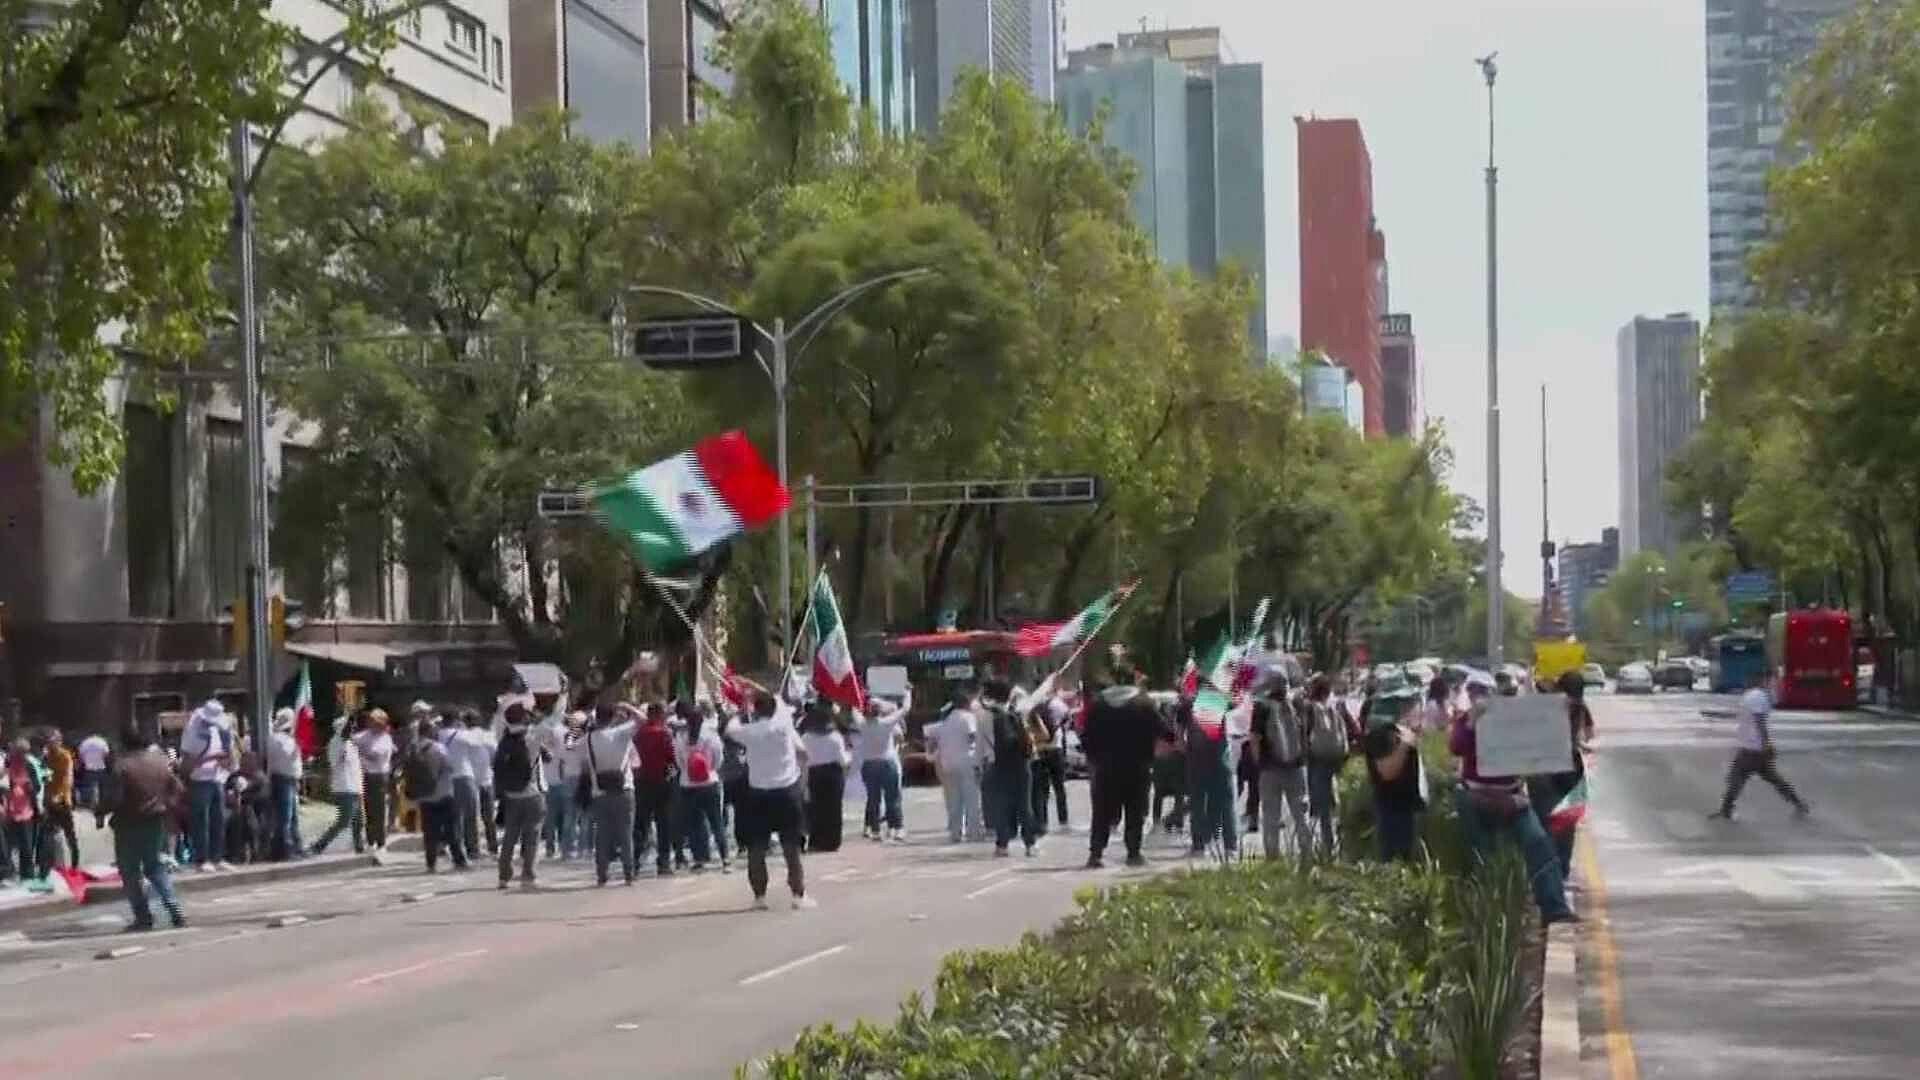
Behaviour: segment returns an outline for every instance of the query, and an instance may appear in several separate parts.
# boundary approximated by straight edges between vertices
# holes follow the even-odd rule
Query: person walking
[[[390,718],[384,710],[375,707],[362,714],[360,729],[353,737],[363,775],[364,822],[368,844],[374,851],[384,853],[391,819],[390,814],[395,788],[393,766],[396,747],[390,732]]]
[[[676,736],[675,751],[678,768],[678,802],[682,824],[677,831],[689,834],[693,872],[706,872],[715,853],[723,871],[731,872],[720,771],[725,754],[724,742],[711,723],[707,708],[690,706],[685,709],[685,728]]]
[[[804,749],[787,706],[763,691],[757,691],[752,701],[753,719],[730,726],[723,735],[745,749],[748,777],[748,790],[742,815],[747,839],[748,878],[755,910],[768,910],[766,894],[769,883],[767,858],[773,836],[778,835],[785,864],[793,911],[815,908],[818,903],[806,895],[801,848]]]
[[[542,825],[542,838],[547,859],[572,860],[577,852],[577,834],[574,803],[577,774],[571,762],[577,732],[584,729],[585,713],[576,712],[563,715],[556,713],[548,716],[539,726],[539,765],[545,790],[546,812]]]
[[[1005,681],[991,680],[986,684],[983,696],[988,729],[986,741],[989,781],[986,787],[993,795],[988,811],[995,842],[994,857],[1007,857],[1013,836],[1019,835],[1028,858],[1037,854],[1037,839],[1032,804],[1033,745],[1031,733],[1023,719],[1011,704],[1011,689]]]
[[[585,770],[582,774],[587,781],[594,834],[596,884],[603,886],[609,883],[611,863],[617,853],[625,885],[632,886],[636,877],[635,840],[634,836],[635,802],[633,775],[637,759],[633,741],[639,715],[632,705],[597,705],[591,727],[579,744],[576,762]]]
[[[677,755],[665,708],[657,701],[646,704],[644,721],[636,729],[633,737],[635,754],[634,781],[635,815],[632,828],[636,851],[644,850],[645,838],[652,835],[657,877],[673,876],[675,799],[679,780]]]
[[[172,887],[169,868],[162,854],[175,808],[185,797],[186,789],[166,756],[154,746],[138,724],[129,727],[123,737],[123,750],[112,762],[110,775],[104,783],[99,808],[108,815],[113,834],[115,860],[133,919],[125,929],[135,933],[152,929],[154,924],[146,888],[149,884],[176,929],[188,925]]]
[[[498,848],[498,888],[506,890],[511,880],[516,846],[520,855],[520,883],[523,890],[536,888],[535,863],[547,804],[544,774],[538,763],[540,737],[524,704],[516,702],[504,709],[505,726],[500,735],[489,771],[499,795],[499,811],[502,823],[502,838]]]
[[[1324,673],[1311,679],[1306,703],[1307,779],[1308,812],[1317,837],[1320,857],[1331,859],[1336,851],[1338,810],[1336,782],[1350,754],[1349,721],[1332,705],[1333,685]]]
[[[807,850],[813,854],[838,851],[842,839],[846,773],[851,757],[845,738],[836,728],[832,703],[816,700],[805,713],[802,741],[808,763],[807,776],[808,809]]]
[[[226,830],[226,784],[236,763],[235,742],[232,719],[220,702],[211,699],[195,711],[187,721],[179,750],[181,763],[188,771],[189,847],[195,870],[201,872],[233,869],[224,859]]]
[[[858,736],[861,781],[866,793],[862,835],[870,840],[902,842],[905,838],[902,802],[902,769],[899,751],[902,724],[909,714],[911,698],[910,691],[898,704],[870,697],[866,709],[855,713],[854,725]]]
[[[40,757],[46,768],[47,779],[44,803],[47,846],[51,849],[53,837],[58,834],[64,841],[67,867],[78,867],[81,861],[78,837],[74,820],[77,764],[74,753],[65,747],[63,734],[58,728],[49,728],[46,732]],[[49,866],[60,864],[50,853],[48,861]]]
[[[1043,837],[1049,832],[1049,799],[1055,804],[1058,827],[1063,832],[1070,832],[1066,783],[1065,742],[1069,710],[1062,697],[1056,693],[1029,702],[1031,719],[1039,736],[1031,764],[1031,811],[1036,835]]]
[[[349,831],[354,854],[365,852],[363,800],[366,783],[359,748],[348,733],[348,717],[341,716],[333,721],[333,734],[328,743],[329,788],[336,814],[334,821],[311,848],[311,855],[320,856],[343,831]]]
[[[416,803],[420,815],[426,868],[429,874],[437,873],[440,853],[445,848],[456,869],[463,871],[469,867],[468,855],[460,831],[454,780],[454,765],[446,744],[438,733],[428,728],[412,731],[403,769],[403,778],[408,797]]]
[[[8,747],[0,777],[5,789],[0,789],[0,828],[15,860],[15,871],[20,882],[27,883],[44,876],[45,868],[38,866],[39,838],[44,786],[39,771],[31,757],[29,742],[23,738],[16,738]]]
[[[464,716],[466,727],[460,734],[471,763],[475,778],[479,822],[489,856],[496,855],[499,849],[499,828],[500,820],[495,803],[495,783],[492,764],[497,750],[497,738],[495,729],[487,725],[478,710],[468,710]]]
[[[1398,699],[1401,720],[1374,723],[1369,729],[1363,744],[1372,793],[1374,820],[1379,856],[1384,861],[1413,861],[1418,831],[1416,815],[1426,808],[1428,788],[1418,749],[1418,735],[1405,720],[1411,712],[1412,698]]]
[[[448,718],[443,731],[443,740],[452,765],[458,829],[468,858],[478,860],[483,835],[489,842],[489,854],[497,850],[497,836],[489,813],[491,796],[483,804],[481,779],[488,778],[487,788],[491,786],[490,773],[493,746],[490,734],[482,729],[482,718],[478,710],[469,707]]]
[[[1240,824],[1236,817],[1233,787],[1235,762],[1231,753],[1232,741],[1228,735],[1228,719],[1223,714],[1215,730],[1195,719],[1193,702],[1189,701],[1180,706],[1179,723],[1185,733],[1191,818],[1190,855],[1197,857],[1205,854],[1210,844],[1218,840],[1230,860],[1237,856]]]
[[[1114,826],[1123,824],[1127,866],[1136,867],[1147,865],[1141,849],[1156,740],[1165,728],[1158,708],[1144,689],[1145,673],[1123,666],[1117,670],[1114,684],[1100,691],[1089,708],[1083,741],[1091,769],[1093,815],[1089,837],[1088,869],[1102,869],[1105,849]]]
[[[82,740],[74,750],[78,759],[77,792],[78,805],[95,813],[96,827],[104,826],[104,814],[101,804],[104,786],[109,774],[111,750],[108,740],[95,731]]]
[[[1455,795],[1458,813],[1475,857],[1483,862],[1490,858],[1494,844],[1502,837],[1513,841],[1521,853],[1538,910],[1544,924],[1579,921],[1567,902],[1556,853],[1540,819],[1532,809],[1520,777],[1484,776],[1478,770],[1476,724],[1488,710],[1491,689],[1480,683],[1468,684],[1469,709],[1452,717],[1448,747],[1460,763],[1460,783]]]
[[[979,721],[963,691],[956,690],[940,719],[923,730],[923,738],[929,744],[943,790],[947,814],[947,830],[950,842],[957,843],[979,839],[985,832],[981,814],[980,768],[981,758]]]
[[[1253,724],[1249,758],[1254,763],[1260,798],[1260,827],[1264,857],[1272,861],[1283,855],[1282,832],[1288,815],[1292,816],[1291,842],[1296,854],[1304,856],[1307,851],[1307,768],[1306,735],[1301,721],[1289,699],[1287,680],[1282,676],[1270,684],[1253,704]]]
[[[275,712],[266,751],[273,825],[269,845],[274,860],[298,860],[307,856],[300,835],[299,810],[304,769],[301,751],[294,731],[296,716],[292,708],[281,708]]]
[[[1771,736],[1770,721],[1774,701],[1767,685],[1768,675],[1763,670],[1749,674],[1748,688],[1740,699],[1735,754],[1729,765],[1725,789],[1720,806],[1709,818],[1730,821],[1734,818],[1735,805],[1749,778],[1757,775],[1771,785],[1792,808],[1797,818],[1806,818],[1812,810],[1777,769],[1777,750]]]

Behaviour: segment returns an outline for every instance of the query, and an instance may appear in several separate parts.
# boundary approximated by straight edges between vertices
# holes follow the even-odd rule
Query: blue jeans
[[[678,807],[683,820],[679,832],[689,836],[694,866],[706,866],[713,847],[717,845],[719,858],[724,862],[729,858],[721,785],[716,783],[701,786],[683,787],[679,790]]]
[[[270,781],[275,833],[272,846],[281,848],[288,859],[303,855],[299,826],[299,781],[292,777],[272,775]]]
[[[161,857],[166,834],[164,822],[157,818],[135,822],[115,822],[114,838],[115,858],[136,925],[148,926],[152,925],[152,915],[143,882],[151,885],[155,894],[176,925],[183,924],[182,913],[172,889],[169,872]]]
[[[208,780],[193,780],[189,786],[189,820],[191,856],[196,865],[205,865],[223,861],[226,829],[226,819],[223,788],[219,782]]]
[[[1580,774],[1570,771],[1565,773],[1529,777],[1527,785],[1531,804],[1538,820],[1544,827],[1562,798],[1579,782]],[[1548,834],[1554,847],[1563,883],[1571,877],[1571,863],[1575,832],[1570,830],[1563,836]]]
[[[1232,772],[1223,764],[1209,760],[1190,777],[1191,825],[1192,848],[1196,851],[1202,850],[1215,839],[1220,839],[1228,853],[1237,853],[1240,829],[1236,816]]]
[[[551,858],[558,854],[563,858],[572,859],[578,850],[574,789],[571,784],[561,784],[550,788],[546,791],[546,814],[542,827],[542,836],[547,856]]]
[[[1463,785],[1455,794],[1458,811],[1471,848],[1477,858],[1483,860],[1491,857],[1495,843],[1503,836],[1516,842],[1523,857],[1534,898],[1543,918],[1561,917],[1570,911],[1564,892],[1564,884],[1552,842],[1530,806],[1522,805],[1510,813],[1487,809],[1475,802]]]
[[[884,822],[890,829],[899,830],[903,828],[901,768],[898,761],[883,759],[865,761],[861,767],[861,779],[866,792],[864,822],[866,829],[878,831],[882,820],[882,808],[884,802]]]
[[[1375,798],[1373,806],[1379,857],[1382,861],[1413,861],[1417,836],[1417,812],[1411,809],[1397,808]]]
[[[1002,849],[1007,848],[1017,831],[1024,844],[1031,846],[1037,838],[1031,802],[1031,769],[1028,759],[1009,759],[1005,765],[996,764],[989,769],[990,782],[986,786],[989,819],[992,823],[996,847]]]

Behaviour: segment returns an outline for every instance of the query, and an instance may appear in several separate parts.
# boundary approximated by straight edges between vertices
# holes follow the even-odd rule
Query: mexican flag
[[[1190,652],[1185,662],[1179,682],[1179,692],[1182,697],[1191,698],[1198,694],[1199,682],[1199,670],[1194,655]]]
[[[1199,690],[1192,703],[1192,717],[1194,722],[1209,739],[1217,740],[1223,737],[1226,715],[1231,705],[1226,693],[1212,687]]]
[[[1055,649],[1075,647],[1097,634],[1110,619],[1117,608],[1139,584],[1137,580],[1119,586],[1099,598],[1068,622],[1031,624],[1016,631],[1015,651],[1021,656],[1034,657],[1046,656]]]
[[[316,722],[316,716],[312,703],[312,684],[309,664],[303,660],[293,707],[296,713],[295,738],[303,757],[313,757],[318,753],[320,740]]]
[[[706,438],[690,450],[636,471],[622,480],[600,485],[586,492],[594,513],[607,527],[628,538],[639,561],[651,570],[665,570],[686,564],[704,552],[742,532],[770,523],[790,506],[790,495],[744,435],[737,430]]]
[[[1570,835],[1585,816],[1588,802],[1588,792],[1586,779],[1583,775],[1572,789],[1563,797],[1550,813],[1546,825],[1549,832],[1558,836]]]
[[[1229,634],[1224,631],[1217,640],[1202,653],[1196,667],[1196,686],[1210,686],[1224,690],[1232,688],[1236,660],[1238,651]]]
[[[725,666],[719,688],[722,699],[736,708],[746,710],[750,701],[747,689],[738,677],[730,662]]]
[[[1257,674],[1254,659],[1259,640],[1270,608],[1270,598],[1263,597],[1256,606],[1246,638],[1239,648],[1234,660],[1232,690],[1236,696],[1244,694],[1250,690]]]
[[[856,674],[847,636],[827,575],[824,569],[816,580],[809,609],[809,620],[816,645],[811,684],[822,697],[850,708],[865,708],[864,693]]]

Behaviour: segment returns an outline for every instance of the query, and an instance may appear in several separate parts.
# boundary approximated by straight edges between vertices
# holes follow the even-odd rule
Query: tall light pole
[[[773,388],[775,408],[777,471],[781,485],[789,488],[788,407],[790,364],[798,360],[824,327],[861,297],[876,288],[932,273],[932,268],[918,267],[880,275],[850,286],[819,304],[789,327],[783,318],[776,318],[771,332],[719,300],[692,292],[662,286],[638,285],[626,288],[629,293],[667,296],[688,302],[708,311],[741,318],[759,334],[765,351],[755,349],[755,358]],[[783,634],[797,634],[792,617],[790,529],[784,526],[780,530],[779,555],[780,597]],[[624,324],[624,316],[616,312],[617,323]]]
[[[273,700],[270,661],[273,645],[268,618],[269,562],[265,430],[265,405],[259,344],[259,316],[256,300],[254,226],[249,178],[252,146],[250,127],[244,119],[235,122],[230,137],[231,166],[234,184],[233,233],[239,280],[238,328],[241,347],[243,436],[247,466],[245,490],[248,510],[245,579],[245,612],[235,614],[247,620],[247,683],[252,714],[250,718],[255,751],[264,754]]]
[[[1484,76],[1488,94],[1488,160],[1485,173],[1487,269],[1487,403],[1488,493],[1487,587],[1488,591],[1487,653],[1490,665],[1497,666],[1504,662],[1504,595],[1501,569],[1502,563],[1500,473],[1500,422],[1498,362],[1497,170],[1494,154],[1494,90],[1497,73],[1496,51],[1476,61]]]

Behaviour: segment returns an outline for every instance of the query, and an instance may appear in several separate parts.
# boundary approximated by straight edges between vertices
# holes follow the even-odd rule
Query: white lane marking
[[[995,878],[1002,877],[1013,872],[1014,867],[1010,865],[1006,865],[986,872],[977,876],[974,880],[983,882],[991,880]]]
[[[1920,887],[1920,879],[1903,863],[1893,856],[1880,850],[1872,845],[1863,843],[1862,847],[1866,853],[1886,867],[1893,873],[1902,887]]]
[[[714,891],[711,887],[687,893],[670,899],[655,902],[652,907],[657,910],[677,906],[707,897]]]
[[[474,958],[485,954],[489,951],[485,949],[476,949],[453,954],[447,957],[432,959],[397,969],[373,974],[353,980],[350,985],[357,986],[373,985],[396,978],[416,973],[459,960]]]
[[[851,945],[842,944],[815,952],[739,980],[738,985],[742,987],[754,985],[777,977],[806,965],[831,957],[847,950]]]
[[[965,894],[964,899],[970,901],[1007,886],[1018,884],[1017,880],[1012,878],[1005,878],[988,884],[969,893]]]

